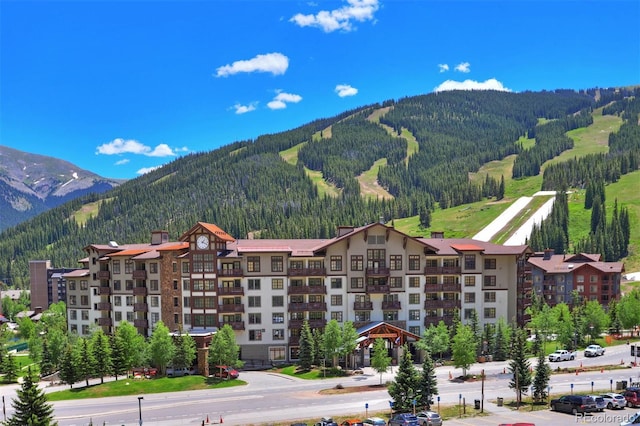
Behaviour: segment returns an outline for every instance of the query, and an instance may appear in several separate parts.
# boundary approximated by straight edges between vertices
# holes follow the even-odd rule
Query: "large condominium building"
[[[78,268],[52,268],[50,260],[31,260],[29,264],[31,299],[31,309],[35,310],[36,308],[47,309],[50,305],[61,301],[66,302],[66,280],[65,275]]]
[[[371,324],[384,324],[409,336],[420,336],[425,328],[440,321],[451,324],[456,314],[465,323],[475,310],[482,325],[494,323],[500,318],[521,323],[527,320],[523,312],[530,303],[531,277],[525,265],[531,250],[526,246],[505,246],[467,239],[446,239],[441,233],[428,238],[415,238],[379,223],[358,227],[340,227],[334,239],[273,239],[269,240],[235,239],[215,225],[200,222],[183,234],[178,242],[170,242],[165,231],[152,232],[151,243],[119,245],[115,242],[86,246],[87,257],[81,260],[84,268],[66,275],[68,283],[68,319],[70,330],[86,336],[95,325],[110,333],[124,320],[134,324],[140,333],[149,336],[160,319],[172,330],[180,329],[197,335],[228,323],[234,329],[243,360],[284,361],[297,359],[300,331],[305,319],[313,329],[321,329],[330,320],[353,322],[356,328],[371,330]]]

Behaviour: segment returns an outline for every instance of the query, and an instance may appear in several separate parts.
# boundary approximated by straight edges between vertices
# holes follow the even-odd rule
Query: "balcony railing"
[[[366,288],[366,292],[370,294],[385,294],[390,293],[390,286],[388,285],[367,285]]]
[[[461,274],[461,267],[457,266],[435,267],[427,266],[424,270],[424,275],[456,275]]]
[[[318,328],[324,328],[326,325],[327,321],[324,319],[314,319],[312,320],[308,320],[309,325],[311,329]],[[302,328],[303,322],[305,321],[301,320],[290,320],[289,319],[288,328],[293,329],[298,329]]]
[[[148,291],[147,287],[143,287],[139,286],[140,287],[134,287],[133,290],[133,294],[137,296],[146,296]]]
[[[354,310],[366,310],[370,311],[373,310],[373,306],[372,302],[354,302]]]
[[[288,286],[288,294],[326,294],[326,285],[312,286],[308,286],[304,285],[302,286]]]
[[[326,268],[289,268],[287,272],[289,276],[326,276]]]
[[[367,267],[365,272],[366,276],[389,276],[390,274],[390,268],[382,267],[375,268],[373,267]]]
[[[100,302],[102,303],[97,303],[96,306],[97,310],[103,311],[107,310],[111,310],[111,303],[107,302]]]
[[[112,318],[108,317],[104,317],[102,318],[98,318],[97,321],[97,325],[102,326],[110,326],[114,323],[113,322]]]
[[[245,328],[244,321],[222,321],[224,322],[220,322],[220,326],[228,325],[234,330],[245,330]]]
[[[308,303],[289,303],[288,308],[289,311],[326,311],[326,302],[310,302]]]
[[[461,292],[461,285],[457,283],[445,283],[443,284],[425,284],[424,291],[429,293],[430,292]]]
[[[134,325],[135,327],[144,328],[148,328],[148,320],[146,319],[134,319]]]
[[[99,286],[98,289],[98,293],[101,295],[110,295],[111,293],[112,292],[110,287],[106,286]]]
[[[442,320],[446,325],[452,325],[453,323],[453,316],[427,316],[424,320],[424,324],[425,326],[436,325]]]
[[[242,287],[224,287],[224,286],[218,288],[218,295],[223,295],[221,296],[228,295],[244,295],[244,288]]]
[[[441,300],[439,299],[426,299],[424,303],[424,308],[427,309],[435,309],[441,307]]]
[[[382,301],[382,309],[384,310],[397,309],[401,309],[401,302],[399,301]]]
[[[442,284],[442,291],[445,292],[460,292],[461,290],[461,285],[456,283],[446,283]]]
[[[441,307],[446,309],[449,308],[460,308],[461,306],[461,301],[459,300],[442,300],[441,303]]]
[[[220,277],[241,277],[245,274],[244,273],[242,268],[234,268],[230,269],[218,269],[218,272],[217,272]]]
[[[144,312],[148,311],[148,307],[147,303],[134,303],[134,307],[133,308],[134,312]]]
[[[244,304],[239,303],[241,304],[219,304],[218,307],[218,312],[223,313],[240,313],[244,312]]]
[[[110,279],[110,271],[108,270],[101,270],[97,272],[97,278],[100,279]]]
[[[134,270],[132,275],[134,280],[135,279],[143,280],[147,279],[147,271],[145,270]]]

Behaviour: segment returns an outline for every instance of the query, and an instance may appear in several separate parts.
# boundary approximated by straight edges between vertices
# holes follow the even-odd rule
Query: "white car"
[[[605,349],[599,345],[595,344],[594,344],[587,346],[587,347],[584,352],[584,356],[587,357],[594,357],[604,355],[605,351]]]
[[[620,426],[627,426],[636,425],[640,424],[640,411],[639,411],[630,416],[627,421],[620,423]]]
[[[607,409],[624,409],[626,405],[626,400],[624,396],[620,394],[616,393],[607,393],[605,394],[599,395],[605,400]]]

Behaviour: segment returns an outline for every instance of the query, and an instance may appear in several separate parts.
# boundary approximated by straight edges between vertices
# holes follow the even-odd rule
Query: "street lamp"
[[[141,409],[141,400],[145,399],[141,396],[138,397],[139,407],[139,425],[141,426],[143,425]]]

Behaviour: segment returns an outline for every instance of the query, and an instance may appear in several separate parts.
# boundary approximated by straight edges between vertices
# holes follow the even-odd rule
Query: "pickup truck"
[[[573,360],[577,357],[577,353],[575,351],[561,350],[556,350],[556,351],[550,354],[548,358],[550,362],[555,362]]]

